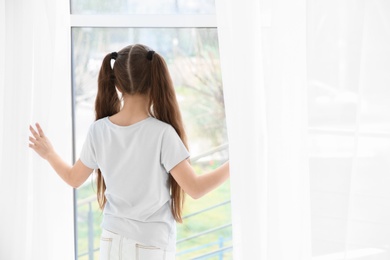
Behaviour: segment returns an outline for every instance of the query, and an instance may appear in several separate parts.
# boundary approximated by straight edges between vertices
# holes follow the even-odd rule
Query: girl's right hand
[[[37,132],[30,124],[30,130],[33,136],[28,137],[30,142],[29,145],[30,149],[31,148],[41,156],[42,158],[47,160],[50,156],[50,155],[55,154],[54,149],[49,140],[45,135],[42,129],[38,123],[36,123]]]

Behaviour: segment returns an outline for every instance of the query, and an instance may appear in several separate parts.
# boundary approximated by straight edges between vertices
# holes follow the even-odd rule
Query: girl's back
[[[129,126],[120,126],[111,122],[108,116],[97,121],[91,126],[85,143],[81,153],[80,160],[88,167],[92,169],[100,169],[106,185],[105,196],[107,200],[104,210],[103,228],[148,245],[174,250],[176,233],[175,222],[171,212],[171,201],[169,181],[169,172],[176,165],[189,157],[189,153],[174,129],[168,124],[151,117],[149,117]]]

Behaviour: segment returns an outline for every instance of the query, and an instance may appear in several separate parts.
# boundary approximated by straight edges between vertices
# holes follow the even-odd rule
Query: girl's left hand
[[[49,140],[45,135],[43,131],[38,123],[36,123],[37,132],[30,124],[30,130],[33,136],[29,137],[30,144],[29,142],[29,147],[39,154],[42,158],[47,160],[51,154],[55,154],[54,149]]]

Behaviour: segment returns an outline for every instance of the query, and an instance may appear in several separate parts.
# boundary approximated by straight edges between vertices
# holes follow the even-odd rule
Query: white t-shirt
[[[170,209],[171,201],[169,184],[168,180],[170,170],[182,161],[189,157],[189,153],[173,127],[168,124],[151,117],[129,126],[119,126],[114,124],[106,117],[94,122],[90,128],[79,159],[88,167],[92,169],[100,169],[104,178],[106,186],[105,194],[107,201],[103,213],[102,228],[117,233],[146,245],[156,246],[169,251],[175,250],[176,236],[176,224]]]

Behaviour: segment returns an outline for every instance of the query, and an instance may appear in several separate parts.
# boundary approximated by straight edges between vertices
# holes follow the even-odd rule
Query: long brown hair
[[[161,121],[168,123],[174,128],[188,150],[186,136],[172,81],[166,64],[164,60],[160,55],[144,45],[137,44],[126,47],[117,53],[113,53],[107,54],[103,60],[98,79],[98,91],[95,103],[96,120],[113,115],[119,112],[121,104],[117,93],[116,88],[124,94],[144,94],[149,95],[149,111],[150,115]],[[171,205],[171,209],[173,216],[177,222],[182,222],[182,211],[184,200],[184,192],[172,176],[173,175],[169,175],[170,188],[172,201]],[[106,203],[106,198],[104,193],[106,188],[105,182],[99,168],[97,171],[97,197],[100,208],[103,209]],[[111,69],[111,59],[115,60],[113,67]]]

